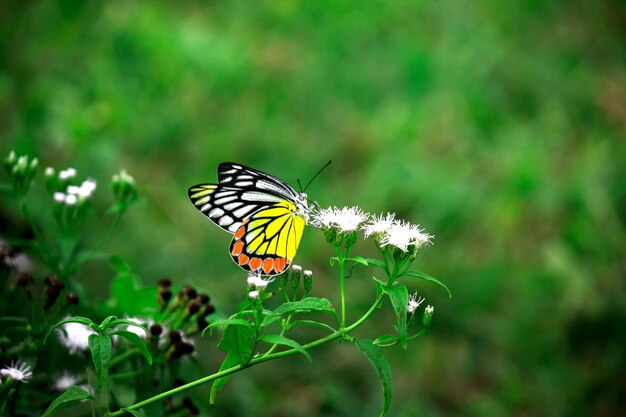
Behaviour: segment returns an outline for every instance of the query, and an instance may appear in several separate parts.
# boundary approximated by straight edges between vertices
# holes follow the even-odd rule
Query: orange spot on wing
[[[247,264],[250,258],[244,254],[240,254],[238,258],[238,264],[242,266]]]
[[[236,232],[234,236],[235,239],[240,239],[245,235],[246,229],[245,225],[242,225]]]
[[[240,239],[233,244],[231,255],[232,253],[232,256],[238,256],[243,250],[243,243]]]
[[[270,272],[274,269],[274,259],[272,258],[268,258],[263,261],[263,270],[267,276]]]
[[[258,270],[260,267],[261,269],[262,261],[260,258],[256,257],[252,258],[251,257],[249,264],[251,270],[254,271]]]
[[[274,267],[277,273],[280,273],[285,269],[286,265],[286,259],[281,257],[277,258],[276,258],[274,262]]]

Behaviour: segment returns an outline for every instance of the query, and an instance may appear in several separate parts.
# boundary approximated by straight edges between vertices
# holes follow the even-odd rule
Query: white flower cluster
[[[360,209],[359,207],[354,206],[352,207],[344,207],[340,209],[336,207],[328,207],[330,208],[320,210],[314,214],[312,223],[315,227],[328,229],[329,228],[336,228],[341,232],[350,232],[358,230],[362,223],[366,221],[369,217],[369,214]]]
[[[253,272],[249,272],[247,279],[247,284],[250,286],[255,288],[255,290],[250,291],[248,295],[250,299],[256,299],[260,297],[260,292],[266,288],[268,284],[274,281],[274,277],[268,277],[267,279],[263,279],[261,275],[257,273]]]
[[[67,348],[70,354],[74,354],[88,349],[89,345],[88,340],[89,336],[97,333],[92,329],[84,324],[73,322],[63,324],[58,330],[59,339],[62,344]]]
[[[362,229],[366,238],[373,236],[378,237],[381,246],[391,245],[406,253],[411,245],[417,248],[430,243],[433,236],[423,232],[418,226],[405,221],[395,219],[395,213],[389,213],[371,216],[367,213],[357,207],[346,207],[340,208],[334,207],[330,207],[325,209],[320,210],[314,214],[312,224],[316,227],[326,229],[336,228],[340,232],[350,232]]]
[[[92,195],[98,185],[94,179],[88,178],[79,186],[73,185],[68,185],[65,192],[54,192],[53,198],[57,203],[64,204],[71,206],[76,205],[80,199],[88,199]],[[61,171],[58,176],[60,180],[64,181],[76,176],[76,171],[73,167],[68,169]],[[49,166],[46,170],[46,175],[50,176],[54,174],[54,170]]]

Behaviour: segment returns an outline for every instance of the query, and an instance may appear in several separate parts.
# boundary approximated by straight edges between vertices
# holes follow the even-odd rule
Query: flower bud
[[[292,289],[296,290],[299,286],[302,269],[299,265],[294,265],[291,269],[291,285]]]
[[[15,164],[17,160],[17,155],[16,157],[15,151],[11,151],[8,156],[4,159],[3,164],[8,173],[11,173],[12,169]]]
[[[171,285],[171,280],[168,278],[161,278],[160,280],[159,278],[157,285],[160,287],[165,288],[169,288]]]
[[[210,301],[210,296],[207,294],[199,294],[197,298],[200,303],[204,305],[208,304]]]
[[[305,290],[307,293],[311,291],[313,282],[312,279],[312,271],[308,270],[304,270],[304,286]]]
[[[425,327],[429,327],[432,317],[435,308],[430,305],[429,305],[425,308],[423,316],[423,324]]]
[[[163,327],[161,325],[154,323],[156,324],[152,324],[149,329],[152,336],[157,337],[157,338],[161,335],[163,331]]]
[[[202,316],[205,317],[214,313],[216,310],[215,306],[211,305],[213,304],[210,304],[206,305],[203,311]]]

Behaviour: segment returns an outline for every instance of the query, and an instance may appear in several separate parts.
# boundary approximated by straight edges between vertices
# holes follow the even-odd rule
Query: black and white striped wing
[[[298,194],[292,187],[282,180],[264,172],[235,163],[225,162],[218,165],[218,181],[220,186],[241,188],[242,189],[255,190],[260,193],[269,193],[283,198],[293,202],[297,200]]]
[[[214,184],[198,184],[188,189],[188,196],[196,208],[220,227],[231,233],[235,233],[247,218],[254,213],[261,209],[275,204],[284,200],[285,198],[268,193],[259,191],[252,189],[245,189]]]

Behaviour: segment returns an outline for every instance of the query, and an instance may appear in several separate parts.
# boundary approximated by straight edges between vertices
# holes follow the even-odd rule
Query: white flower
[[[291,266],[291,270],[294,272],[298,272],[302,271],[302,267],[300,265],[294,264]]]
[[[84,198],[90,197],[93,192],[96,188],[96,181],[92,179],[87,179],[79,186],[71,185],[67,186],[66,190],[67,194],[75,195]]]
[[[69,194],[65,196],[65,204],[72,206],[76,204],[78,200],[75,194]]]
[[[407,307],[407,312],[410,314],[414,312],[419,306],[419,305],[425,301],[425,298],[417,296],[417,293],[413,293],[415,294],[410,295],[409,301]]]
[[[332,227],[336,227],[342,232],[351,232],[357,230],[361,224],[367,220],[369,216],[369,214],[362,211],[359,207],[354,206],[352,207],[344,207],[340,209],[336,207],[330,207],[326,209],[323,209],[314,214],[312,223],[315,227],[328,229]]]
[[[311,270],[304,270],[303,274],[304,274],[305,277],[312,277],[313,274]]]
[[[386,232],[391,228],[394,223],[395,213],[387,213],[385,217],[381,214],[378,216],[373,216],[367,224],[365,224],[363,228],[365,237],[368,237],[375,234],[382,234]]]
[[[66,192],[69,194],[77,195],[79,193],[80,189],[80,187],[74,185],[70,185],[66,188]]]
[[[82,183],[79,189],[79,190],[78,194],[82,197],[87,198],[91,196],[91,195],[95,190],[97,186],[96,180],[89,178]]]
[[[251,271],[248,275],[247,280],[247,284],[251,286],[253,286],[258,289],[265,289],[269,283],[273,282],[274,278],[271,278],[263,279],[260,274],[255,273]]]
[[[259,291],[257,290],[252,290],[254,291],[250,291],[248,295],[250,299],[258,299],[259,297]]]
[[[0,370],[0,374],[3,376],[8,377],[14,380],[26,383],[32,378],[32,371],[30,366],[25,362],[12,362],[10,367],[6,365],[4,369]]]
[[[74,354],[80,351],[87,350],[89,346],[88,341],[89,336],[97,333],[92,329],[84,324],[72,322],[63,324],[58,330],[60,342],[66,347],[68,348],[70,354]]]
[[[47,167],[44,172],[44,173],[46,177],[50,177],[54,175],[55,171],[54,168],[50,167]]]
[[[76,176],[77,172],[74,168],[69,168],[65,170],[64,170],[59,173],[59,178],[62,180],[66,180]]]
[[[425,309],[425,314],[430,315],[432,315],[434,311],[434,307],[430,305],[428,305]]]
[[[63,391],[72,386],[76,385],[79,380],[77,376],[71,374],[66,371],[64,371],[62,375],[57,378],[56,379],[53,385],[53,389],[59,391]]]
[[[53,198],[56,202],[60,203],[63,203],[65,200],[65,194],[61,192],[56,192],[53,194]]]
[[[431,235],[425,233],[417,226],[404,221],[394,221],[391,226],[384,235],[381,241],[381,246],[392,245],[405,252],[407,251],[409,246],[415,246],[418,248],[425,244],[430,243]]]

